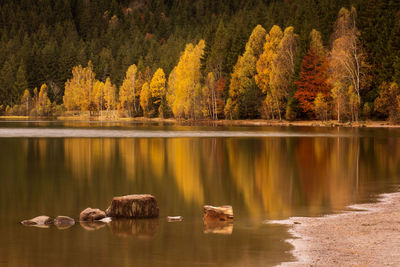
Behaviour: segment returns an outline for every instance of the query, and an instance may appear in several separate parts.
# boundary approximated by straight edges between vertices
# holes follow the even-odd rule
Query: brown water
[[[293,128],[167,126],[109,123],[0,122],[0,266],[7,266],[202,266],[268,266],[294,259],[290,253],[292,247],[284,241],[289,237],[286,226],[264,224],[265,220],[286,218],[292,216],[314,216],[341,211],[350,204],[374,200],[376,194],[396,190],[400,180],[400,131],[395,129]],[[47,229],[25,227],[20,224],[21,220],[45,214],[50,216],[67,215],[76,218],[85,207],[107,208],[113,196],[148,192],[156,196],[160,207],[160,218],[155,220],[117,221],[96,230],[77,224],[67,230],[60,230],[53,226]],[[209,227],[203,225],[201,208],[204,204],[233,206],[235,217],[234,224]],[[184,216],[183,222],[168,223],[165,218],[170,215]]]

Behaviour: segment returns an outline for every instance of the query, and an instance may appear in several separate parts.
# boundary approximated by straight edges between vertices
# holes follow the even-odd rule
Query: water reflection
[[[233,265],[241,263],[249,265],[276,264],[289,257],[290,246],[283,241],[288,235],[284,226],[261,225],[263,220],[303,215],[311,216],[340,210],[349,204],[370,199],[371,194],[389,191],[400,181],[400,139],[396,130],[347,130],[334,137],[335,129],[301,129],[289,131],[299,131],[298,135],[282,137],[236,138],[62,138],[0,138],[0,183],[0,236],[0,265],[19,266],[46,266],[51,260],[42,256],[60,258],[62,265],[91,265],[101,262],[111,265],[149,265],[163,262],[172,265],[186,266],[192,263]],[[85,207],[94,206],[104,210],[110,203],[112,196],[147,192],[156,196],[160,207],[160,219],[175,213],[186,219],[178,224],[168,224],[166,220],[144,221],[116,221],[109,224],[89,224],[81,223],[81,227],[73,227],[66,231],[58,231],[54,226],[45,231],[33,231],[18,224],[22,219],[44,214],[50,215],[67,214],[76,219]],[[219,206],[227,204],[232,205],[235,211],[235,225],[218,225],[204,224],[202,220],[204,204]],[[72,260],[66,256],[71,250],[79,256]],[[94,260],[88,248],[94,248],[98,261]],[[302,135],[304,131],[320,134],[314,137]],[[115,240],[116,236],[130,237]],[[61,242],[62,248],[55,246]],[[98,229],[110,229],[89,232]]]
[[[136,219],[138,220],[130,219],[116,219],[107,224],[113,234],[120,237],[130,237],[150,239],[154,237],[157,233],[159,225],[159,219]]]
[[[210,233],[214,234],[218,234],[231,235],[233,231],[233,222],[231,221],[208,220],[207,220],[204,220],[204,224],[203,233],[206,234],[210,234]]]

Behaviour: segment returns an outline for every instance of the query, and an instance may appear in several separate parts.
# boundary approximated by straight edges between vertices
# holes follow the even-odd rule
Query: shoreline
[[[298,261],[290,262],[283,262],[278,266],[392,266],[400,266],[400,192],[379,195],[378,202],[374,203],[352,205],[348,207],[352,210],[337,214],[322,216],[324,217],[295,217],[280,221],[273,221],[267,222],[273,224],[283,224],[291,226],[289,232],[293,238],[286,240],[295,247],[291,252]]]
[[[98,117],[80,116],[62,116],[51,118],[39,118],[24,116],[0,116],[1,121],[48,121],[71,122],[102,122],[107,123],[126,122],[150,124],[160,123],[164,123],[182,125],[216,126],[243,126],[286,127],[313,127],[330,128],[335,127],[358,128],[400,128],[400,125],[394,124],[387,121],[366,121],[338,123],[339,122],[333,120],[327,121],[314,120],[308,121],[303,120],[297,121],[285,121],[256,119],[248,120],[183,120],[172,118],[147,118],[143,117],[127,118],[120,118],[104,119],[100,120]]]

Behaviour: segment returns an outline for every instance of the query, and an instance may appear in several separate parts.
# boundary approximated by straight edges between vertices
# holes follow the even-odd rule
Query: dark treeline
[[[240,55],[244,53],[249,37],[256,25],[260,25],[269,32],[273,25],[278,25],[283,29],[292,25],[298,37],[293,80],[298,80],[301,70],[301,65],[310,45],[310,32],[314,29],[320,32],[324,46],[330,48],[332,44],[332,35],[339,10],[343,7],[350,9],[353,5],[357,11],[357,26],[362,47],[365,52],[365,62],[368,67],[368,79],[363,83],[361,93],[362,105],[366,103],[373,105],[378,95],[381,84],[400,81],[400,2],[396,0],[334,0],[257,0],[253,1],[241,0],[97,0],[30,0],[10,1],[2,0],[0,6],[0,106],[12,106],[20,102],[26,87],[34,96],[34,88],[40,88],[42,84],[47,84],[50,101],[61,105],[67,80],[72,78],[72,67],[79,65],[87,65],[91,60],[96,79],[105,83],[108,77],[117,88],[121,87],[128,67],[135,63],[138,73],[150,72],[150,77],[159,68],[163,69],[167,78],[177,63],[187,43],[195,44],[204,38],[205,46],[201,62],[201,69],[204,83],[208,73],[213,72],[216,80],[226,79],[223,96],[225,104],[230,96],[228,92],[232,73]],[[297,117],[303,116],[299,110]],[[293,82],[292,92],[296,90]]]

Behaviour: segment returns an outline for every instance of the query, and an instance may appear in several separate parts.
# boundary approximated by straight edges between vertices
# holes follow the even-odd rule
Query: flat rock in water
[[[106,217],[106,216],[105,212],[99,209],[94,209],[89,207],[82,211],[80,214],[79,220],[82,221],[91,221],[100,220]]]
[[[156,200],[154,196],[147,194],[143,194],[139,195],[131,195],[116,197],[114,197],[109,207],[106,211],[106,215],[109,217],[132,218],[153,218],[158,217],[159,213],[159,208]]]
[[[213,220],[228,221],[232,221],[234,217],[233,215],[233,211],[232,206],[225,205],[227,206],[216,207],[207,205],[203,207],[204,209],[204,215],[203,219],[206,220]]]
[[[37,225],[43,226],[48,225],[53,223],[53,220],[48,216],[37,216],[37,217],[27,220],[22,221],[21,224],[28,226],[39,226]]]
[[[69,228],[75,224],[75,220],[67,216],[57,216],[54,220],[54,225],[59,229],[65,229]]]

